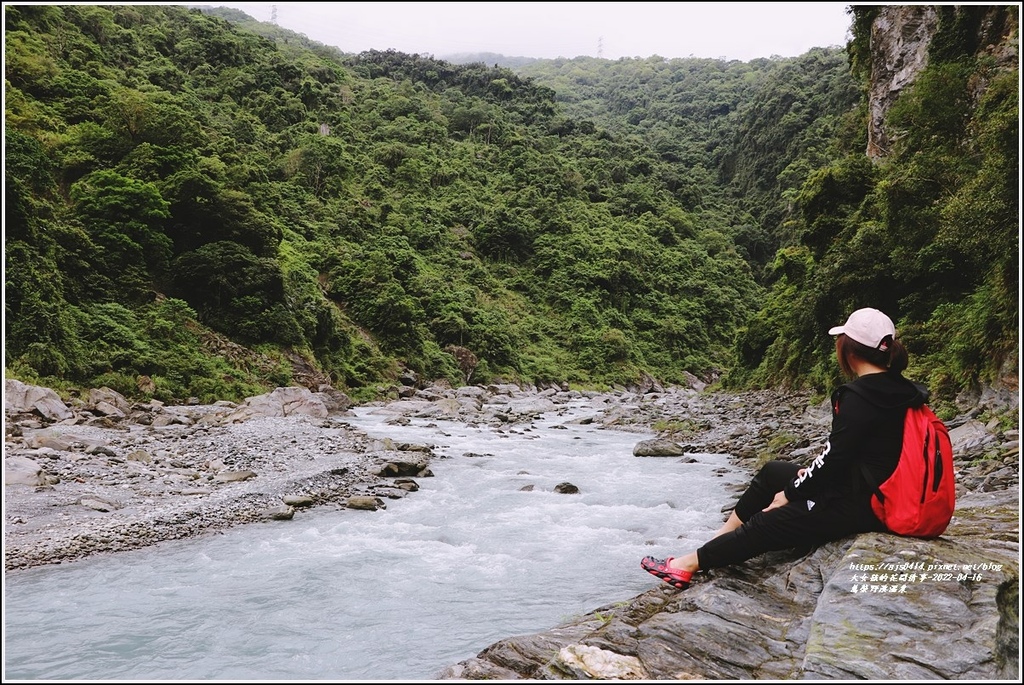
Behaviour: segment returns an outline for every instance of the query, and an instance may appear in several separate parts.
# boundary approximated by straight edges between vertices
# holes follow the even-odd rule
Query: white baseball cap
[[[890,318],[882,312],[873,308],[863,308],[853,312],[842,326],[837,326],[830,329],[829,334],[833,336],[843,334],[860,343],[878,350],[886,337],[895,338],[895,327]]]

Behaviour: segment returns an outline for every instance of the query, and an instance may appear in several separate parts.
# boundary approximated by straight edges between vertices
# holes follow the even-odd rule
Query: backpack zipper
[[[920,502],[924,503],[928,491],[929,471],[929,445],[930,433],[926,432],[924,438],[923,456],[925,469],[924,477],[922,485],[922,492]]]

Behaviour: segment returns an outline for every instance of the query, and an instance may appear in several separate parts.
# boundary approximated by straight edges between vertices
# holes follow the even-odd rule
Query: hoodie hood
[[[929,392],[925,385],[910,381],[897,372],[889,371],[884,373],[867,374],[839,388],[839,390],[848,389],[855,391],[875,406],[885,409],[895,409],[920,406],[928,401]]]

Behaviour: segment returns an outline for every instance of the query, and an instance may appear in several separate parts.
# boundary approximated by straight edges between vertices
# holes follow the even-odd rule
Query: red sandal
[[[689,587],[693,572],[687,570],[670,568],[669,564],[673,559],[673,557],[669,557],[663,560],[656,559],[650,556],[646,556],[641,562],[641,568],[654,575],[673,586],[679,589],[685,589]]]

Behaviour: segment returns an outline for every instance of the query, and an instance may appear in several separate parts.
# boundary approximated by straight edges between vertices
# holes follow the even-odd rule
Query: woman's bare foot
[[[668,565],[670,569],[683,571],[687,571],[691,573],[695,572],[699,570],[699,563],[696,552],[692,552],[682,556],[670,559]]]

